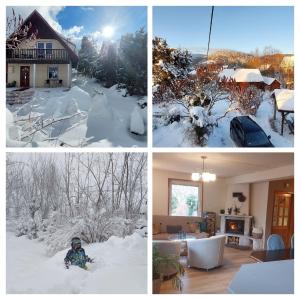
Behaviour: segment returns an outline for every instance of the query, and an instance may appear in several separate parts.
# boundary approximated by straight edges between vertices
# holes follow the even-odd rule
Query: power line
[[[214,6],[212,6],[211,13],[210,23],[209,36],[208,42],[207,53],[207,59],[208,61],[208,57],[210,45],[211,33],[212,25],[214,10]]]

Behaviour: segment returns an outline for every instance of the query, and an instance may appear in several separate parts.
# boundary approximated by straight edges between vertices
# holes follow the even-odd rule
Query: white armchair
[[[188,260],[187,262],[190,267],[202,268],[208,270],[216,267],[222,265],[223,261],[223,257],[225,241],[226,236],[223,235],[213,236],[209,238],[206,238],[194,240],[187,240],[188,252]]]

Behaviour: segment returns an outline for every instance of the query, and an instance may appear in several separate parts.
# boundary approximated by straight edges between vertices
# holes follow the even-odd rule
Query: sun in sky
[[[114,27],[109,25],[105,26],[102,30],[102,33],[103,37],[107,38],[111,38],[114,35],[115,31]]]

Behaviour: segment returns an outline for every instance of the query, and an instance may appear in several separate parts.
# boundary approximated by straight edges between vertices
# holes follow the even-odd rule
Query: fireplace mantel
[[[226,218],[230,218],[235,219],[233,218],[240,219],[244,219],[249,218],[249,219],[253,218],[253,216],[243,215],[236,215],[224,214],[220,214],[221,219],[222,217]]]

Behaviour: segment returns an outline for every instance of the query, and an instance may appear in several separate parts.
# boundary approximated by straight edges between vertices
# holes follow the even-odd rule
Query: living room
[[[161,266],[154,265],[156,257],[153,256],[153,270],[158,269],[160,281],[159,293],[285,293],[293,293],[294,205],[294,157],[292,153],[153,153],[153,245],[160,262],[165,258],[170,261]],[[283,280],[272,280],[277,271]]]

